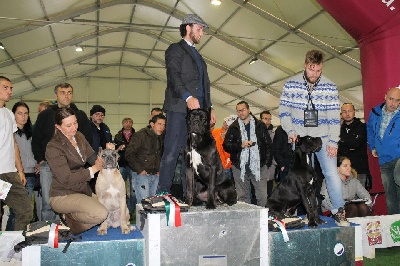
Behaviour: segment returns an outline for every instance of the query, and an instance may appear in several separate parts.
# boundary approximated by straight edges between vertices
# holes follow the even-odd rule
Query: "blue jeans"
[[[384,164],[380,166],[381,177],[386,197],[386,201],[387,211],[389,215],[394,214],[400,214],[400,158],[395,160]]]
[[[25,187],[28,193],[29,199],[32,199],[32,196],[35,183],[35,176],[27,176],[26,178],[27,182]]]
[[[320,151],[316,153],[316,155],[320,164],[322,172],[325,178],[328,192],[331,199],[332,205],[331,213],[336,214],[339,208],[344,206],[345,203],[343,199],[342,190],[342,183],[338,174],[337,165],[337,158],[336,156],[332,158],[327,156],[326,146],[326,142],[324,142],[324,138],[322,138],[322,147]]]
[[[40,179],[42,194],[42,203],[41,220],[43,221],[50,220],[54,220],[56,219],[56,215],[52,209],[50,205],[50,191],[52,179],[52,174],[49,166],[47,162],[45,161],[40,164]]]
[[[152,196],[156,195],[157,188],[159,181],[159,176],[157,175],[143,175],[137,174],[136,178],[135,179],[136,195],[136,199],[138,203],[140,203],[142,199]]]
[[[166,126],[166,133],[164,141],[164,150],[163,155],[161,159],[160,168],[159,185],[157,191],[160,192],[171,192],[171,188],[176,166],[179,153],[181,149],[185,149],[187,140],[186,113],[180,113],[168,111],[166,114],[167,119]],[[185,162],[182,165],[181,177],[184,190],[184,195],[186,190]]]
[[[233,176],[231,168],[227,169],[224,169],[225,176],[229,179],[233,179]]]
[[[137,174],[136,172],[132,171],[130,167],[128,166],[126,167],[120,167],[119,169],[122,176],[125,182],[127,182],[128,179],[129,181],[129,197],[127,197],[127,205],[130,213],[132,213],[135,211],[136,203],[135,181],[135,178]]]

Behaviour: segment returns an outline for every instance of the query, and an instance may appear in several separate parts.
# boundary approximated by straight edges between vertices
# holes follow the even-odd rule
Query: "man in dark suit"
[[[187,137],[186,116],[188,109],[207,108],[212,107],[210,93],[210,82],[207,71],[207,67],[202,57],[195,48],[195,44],[199,44],[203,33],[203,29],[208,27],[206,23],[198,16],[194,14],[188,14],[183,20],[180,26],[181,41],[177,43],[171,44],[165,53],[165,57],[167,72],[167,87],[165,93],[165,99],[163,108],[166,113],[167,120],[166,127],[165,145],[160,168],[160,176],[158,192],[170,192],[171,188],[178,156],[181,150],[185,149]],[[211,112],[211,123],[215,123],[215,114],[213,110]],[[186,189],[186,178],[182,178],[182,184],[185,191]],[[186,171],[182,168],[181,174]],[[181,167],[185,168],[184,162]]]

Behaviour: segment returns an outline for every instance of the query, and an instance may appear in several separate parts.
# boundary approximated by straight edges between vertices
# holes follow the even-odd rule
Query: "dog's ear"
[[[102,151],[102,147],[99,147],[98,155],[101,155]]]
[[[115,150],[113,150],[113,155],[115,156],[116,160],[116,162],[118,162],[120,158],[120,157],[119,153]]]

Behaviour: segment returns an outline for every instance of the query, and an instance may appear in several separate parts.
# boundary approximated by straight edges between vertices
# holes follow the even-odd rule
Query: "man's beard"
[[[196,39],[194,34],[193,33],[192,31],[189,35],[190,38],[194,44],[200,44],[198,43],[201,41]]]

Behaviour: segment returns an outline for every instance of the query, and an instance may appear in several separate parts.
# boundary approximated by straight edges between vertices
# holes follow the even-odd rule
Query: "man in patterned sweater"
[[[321,75],[322,71],[324,55],[321,51],[316,50],[312,50],[306,53],[304,68],[305,66],[305,70],[291,78],[285,83],[280,100],[279,113],[282,127],[288,134],[289,142],[295,142],[297,137],[309,136],[314,137],[321,137],[323,145],[322,149],[316,154],[326,180],[328,191],[332,201],[332,207],[331,212],[335,221],[338,226],[349,226],[349,222],[345,219],[344,203],[342,192],[341,183],[336,166],[337,152],[340,130],[340,106],[337,88],[335,84],[326,77]]]

